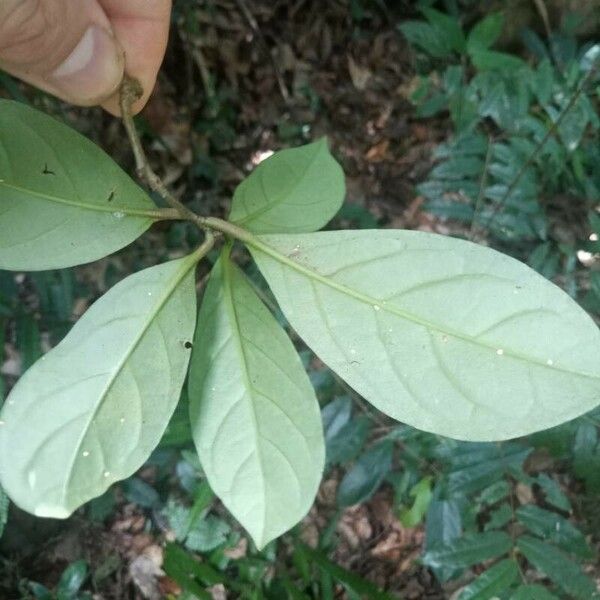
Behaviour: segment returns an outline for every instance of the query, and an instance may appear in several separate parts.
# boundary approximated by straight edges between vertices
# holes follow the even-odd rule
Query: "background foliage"
[[[324,8],[309,3],[305,19],[316,27],[318,11],[326,12],[317,59],[307,49],[317,46],[308,33],[271,29],[289,21],[260,3],[179,2],[174,13],[174,38],[164,72],[194,71],[185,84],[171,76],[140,121],[156,161],[187,202],[207,213],[224,210],[241,168],[260,157],[249,153],[300,143],[328,133],[350,179],[350,199],[336,225],[368,228],[388,225],[423,228],[475,239],[514,255],[563,287],[596,317],[600,316],[599,218],[600,186],[598,34],[583,33],[576,13],[566,13],[546,28],[540,14],[523,27],[490,3],[446,2],[400,3],[354,0]],[[598,410],[563,426],[519,440],[490,444],[461,443],[396,425],[372,410],[299,344],[319,399],[326,438],[326,475],[314,510],[296,530],[258,552],[214,498],[192,449],[185,394],[158,449],[140,472],[93,502],[61,531],[50,522],[34,526],[13,508],[4,533],[0,558],[0,596],[10,598],[68,599],[99,597],[266,598],[481,598],[592,598],[598,591],[600,457]],[[161,227],[96,270],[87,267],[22,276],[0,271],[0,340],[6,349],[1,390],[60,340],[89,303],[130,272],[149,266],[148,244],[168,259],[183,255],[197,243],[195,231],[182,226],[167,234]],[[95,137],[115,126],[95,113],[75,113],[2,75],[3,95],[39,105]],[[229,54],[215,52],[210,35],[236,29],[253,39],[250,66],[239,57],[248,48],[229,34]],[[356,124],[353,115],[369,120],[376,133],[365,144],[348,133]],[[386,30],[381,55],[360,60],[379,28]],[[120,131],[102,140],[119,159],[128,160]],[[306,75],[311,61],[334,82],[348,81],[348,90]],[[327,37],[344,44],[340,63],[327,52]],[[0,531],[7,522],[8,503],[0,491]],[[385,85],[399,76],[404,104]],[[251,267],[247,271],[268,302],[274,302]],[[404,55],[400,76],[391,62]],[[271,88],[243,77],[266,78]],[[256,30],[240,6],[250,7]],[[233,11],[233,26],[222,27]],[[264,99],[278,97],[276,109]]]

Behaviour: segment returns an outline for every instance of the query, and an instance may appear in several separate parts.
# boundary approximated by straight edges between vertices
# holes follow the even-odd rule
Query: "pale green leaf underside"
[[[259,236],[250,249],[290,323],[321,359],[375,406],[392,417],[424,430],[464,440],[501,440],[552,427],[594,408],[600,401],[600,331],[587,314],[561,290],[518,261],[487,248],[464,241],[421,232],[384,230],[355,232],[343,231],[301,235]]]
[[[239,185],[235,192],[229,220],[253,232],[260,233],[288,233],[316,231],[326,225],[340,209],[345,195],[345,183],[342,169],[329,152],[325,138],[311,144],[278,152],[258,165],[254,171]]]
[[[142,234],[157,217],[157,209],[148,196],[99,148],[81,135],[46,115],[22,104],[0,99],[0,268],[15,270],[40,270],[66,267],[93,261],[126,246]]]
[[[293,345],[279,324],[264,306],[242,274],[226,257],[222,257],[213,269],[200,311],[189,380],[190,413],[194,440],[203,466],[211,486],[227,507],[248,531],[260,548],[293,526],[307,513],[314,499],[324,466],[324,446],[319,407],[312,387]]]
[[[18,382],[5,403],[0,416],[0,482],[13,501],[23,509],[43,517],[65,518],[85,502],[103,493],[113,482],[126,478],[139,468],[160,440],[178,400],[191,353],[184,345],[193,335],[196,307],[194,277],[195,256],[191,256],[144,270],[125,279],[89,308],[63,341],[34,365]]]

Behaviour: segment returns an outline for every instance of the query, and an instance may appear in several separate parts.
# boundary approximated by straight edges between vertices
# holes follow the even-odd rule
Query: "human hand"
[[[144,92],[133,108],[136,113],[145,105],[154,85],[165,51],[168,35],[171,7],[171,0],[0,0],[0,67],[11,74],[66,101],[85,106],[100,104],[111,113],[118,115],[118,87],[125,73],[139,81]]]

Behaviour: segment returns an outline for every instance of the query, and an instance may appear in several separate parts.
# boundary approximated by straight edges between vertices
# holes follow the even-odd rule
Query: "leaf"
[[[190,411],[193,435],[203,468],[212,488],[225,505],[248,531],[258,546],[262,547],[297,523],[308,511],[314,499],[323,469],[324,451],[322,427],[318,403],[300,359],[287,335],[259,299],[243,274],[223,255],[212,271],[200,312],[189,380]]]
[[[480,71],[494,70],[509,71],[515,71],[521,69],[527,65],[523,60],[511,54],[483,49],[473,49],[470,54],[474,65]]]
[[[167,503],[161,511],[162,516],[167,520],[170,529],[175,537],[176,540],[183,541],[187,535],[190,528],[190,509],[171,499]]]
[[[55,598],[46,587],[41,584],[35,582],[29,581],[28,586],[32,593],[33,593],[36,600],[55,600]]]
[[[536,584],[532,584],[528,585],[521,585],[510,598],[510,600],[559,600],[558,597],[550,593],[547,589],[540,585]]]
[[[455,499],[444,499],[434,498],[428,508],[426,519],[426,533],[425,537],[426,543],[426,550],[447,545],[459,538],[462,533],[462,521],[459,502]]]
[[[93,522],[101,523],[105,521],[114,514],[117,501],[114,489],[108,489],[105,493],[98,497],[93,499],[88,503],[86,513],[89,519]]]
[[[349,462],[354,459],[364,445],[370,430],[371,421],[362,415],[352,419],[352,401],[348,396],[342,396],[328,403],[321,411],[326,449],[326,465]]]
[[[465,37],[459,21],[455,18],[437,10],[430,8],[423,8],[422,11],[424,15],[437,32],[440,37],[445,38],[451,49],[460,53],[464,51],[465,47]]]
[[[321,411],[324,433],[324,438],[326,443],[338,436],[345,426],[351,421],[352,413],[352,402],[349,397],[345,396],[335,399],[327,404]]]
[[[20,313],[16,320],[16,334],[18,351],[21,357],[21,367],[23,371],[29,368],[38,360],[41,355],[41,342],[38,321],[34,319],[32,315],[27,313]]]
[[[188,553],[180,547],[170,542],[166,547],[164,558],[163,568],[166,574],[180,585],[184,589],[192,593],[199,598],[210,600],[212,599],[212,595],[205,591],[204,587],[226,582],[226,580],[224,576],[212,568],[210,565],[198,562]]]
[[[557,508],[566,512],[571,512],[572,510],[571,504],[569,500],[562,490],[557,482],[546,474],[542,473],[537,476],[536,481],[544,493],[546,502]]]
[[[146,194],[97,146],[76,132],[46,115],[17,102],[0,99],[0,268],[15,270],[41,270],[67,267],[93,261],[120,249],[132,242],[160,218],[157,208]]]
[[[444,546],[457,539],[462,535],[463,529],[463,525],[461,511],[461,498],[440,499],[440,492],[441,488],[438,483],[434,491],[434,497],[428,508],[425,523],[425,543],[424,550],[426,551]],[[449,568],[442,566],[432,568],[436,576],[442,583],[456,575],[456,569],[451,567]]]
[[[8,520],[9,502],[9,498],[4,491],[0,486],[0,538],[2,538],[6,524]]]
[[[229,525],[223,520],[211,515],[200,521],[192,528],[187,537],[185,544],[190,550],[201,552],[208,552],[216,548],[226,542],[229,533],[231,529]]]
[[[394,600],[392,596],[386,592],[381,590],[376,586],[367,580],[343,568],[329,560],[326,555],[303,544],[298,547],[313,562],[323,571],[342,584],[348,589],[362,597],[372,600]]]
[[[455,456],[452,462],[452,468],[448,473],[448,490],[449,494],[461,493],[466,494],[478,491],[498,480],[508,469],[519,469],[533,449],[516,444],[506,444],[495,446],[486,444],[481,448],[477,449],[471,444],[465,444],[459,449],[465,453],[466,461],[462,455]]]
[[[128,502],[134,503],[145,508],[152,508],[157,509],[160,505],[160,497],[157,491],[150,485],[140,478],[132,477],[122,483],[123,494]]]
[[[471,30],[467,39],[467,51],[471,53],[478,50],[485,50],[491,47],[497,41],[501,34],[504,24],[504,15],[501,13],[491,13],[475,25]]]
[[[575,439],[573,445],[573,466],[575,474],[579,477],[585,480],[587,490],[591,493],[600,493],[600,447],[598,444],[598,432],[597,428],[594,424],[587,422],[582,422],[577,425]]]
[[[184,389],[182,395],[175,411],[166,429],[160,444],[161,448],[172,447],[178,448],[187,447],[192,442],[191,431],[189,420],[189,408],[186,389]]]
[[[511,586],[519,577],[519,571],[517,563],[512,559],[505,559],[485,571],[476,579],[467,586],[466,586],[458,597],[458,600],[487,600],[496,596]]]
[[[534,72],[534,75],[529,82],[531,87],[531,91],[542,105],[548,104],[551,101],[554,84],[554,70],[552,63],[549,59],[544,59],[539,64]]]
[[[78,561],[71,563],[62,574],[57,587],[57,600],[71,600],[75,599],[88,574],[88,564],[83,560],[78,560]]]
[[[427,565],[434,568],[444,567],[465,568],[506,554],[512,548],[512,540],[506,533],[494,531],[467,535],[446,545],[428,550],[423,556],[423,562]]]
[[[479,157],[471,156],[457,156],[445,161],[441,163],[432,170],[430,174],[431,178],[444,179],[456,179],[460,180],[474,176],[480,176],[484,167],[484,162]]]
[[[562,549],[581,558],[588,559],[593,557],[594,553],[588,544],[583,533],[576,528],[572,523],[560,515],[540,508],[534,505],[520,506],[516,511],[516,515],[519,520],[532,533],[554,543]]]
[[[369,435],[372,426],[372,422],[370,418],[364,415],[358,415],[349,422],[333,437],[326,438],[326,464],[329,465],[346,463],[354,459],[359,453],[363,447]]]
[[[410,494],[414,499],[413,506],[400,512],[399,518],[402,524],[406,527],[414,527],[421,523],[427,511],[433,495],[431,489],[431,477],[424,477],[411,489]]]
[[[61,343],[41,359],[20,379],[8,398],[0,414],[0,480],[8,495],[21,508],[42,517],[65,518],[86,501],[100,495],[115,481],[126,478],[139,468],[158,443],[175,408],[187,370],[189,354],[186,344],[194,332],[195,314],[194,268],[198,256],[193,255],[141,271],[120,282],[90,308]]]
[[[503,528],[513,517],[513,512],[511,506],[506,503],[502,503],[499,507],[491,511],[489,519],[484,528],[485,531]]]
[[[194,503],[189,513],[189,519],[186,531],[188,531],[195,526],[197,522],[208,510],[215,499],[215,495],[207,481],[204,479],[197,487],[194,497]]]
[[[245,240],[288,321],[310,347],[334,371],[375,406],[392,417],[423,430],[465,440],[499,440],[523,435],[567,421],[596,406],[600,399],[600,331],[591,319],[567,294],[518,261],[490,249],[460,240],[417,231],[380,230],[323,232],[304,235],[261,236]]]
[[[571,560],[562,552],[546,542],[524,535],[517,540],[517,547],[534,567],[545,574],[568,594],[577,599],[588,600],[593,597],[596,590],[595,584],[583,572],[580,566]]]
[[[478,499],[478,502],[483,504],[492,505],[502,500],[508,496],[511,490],[509,483],[504,478],[486,488],[480,495]]]
[[[429,55],[435,58],[447,58],[453,51],[445,37],[440,35],[436,29],[427,23],[420,21],[407,21],[397,26],[411,45],[416,46]]]
[[[388,440],[384,440],[371,448],[361,455],[352,468],[342,479],[337,492],[337,502],[339,506],[344,507],[350,506],[364,502],[375,493],[392,468],[393,443]]]
[[[345,184],[343,170],[329,152],[325,138],[316,142],[296,148],[282,150],[259,164],[256,168],[235,190],[230,216],[231,221],[253,232],[262,233],[286,233],[315,231],[327,224],[340,209],[345,195]]]

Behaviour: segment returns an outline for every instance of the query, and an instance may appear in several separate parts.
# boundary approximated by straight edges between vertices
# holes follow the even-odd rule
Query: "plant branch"
[[[270,51],[263,34],[255,18],[244,0],[235,0],[240,11],[246,20],[250,28],[258,40],[264,52],[270,59],[282,98],[286,104],[290,104],[290,95],[284,82],[283,75],[274,57]]]
[[[198,223],[196,214],[179,201],[168,189],[161,179],[152,169],[144,150],[132,116],[132,107],[136,100],[142,96],[142,89],[140,83],[135,79],[125,76],[120,89],[120,105],[122,118],[134,156],[138,175],[152,190],[160,195],[172,208],[176,209],[182,219]]]

